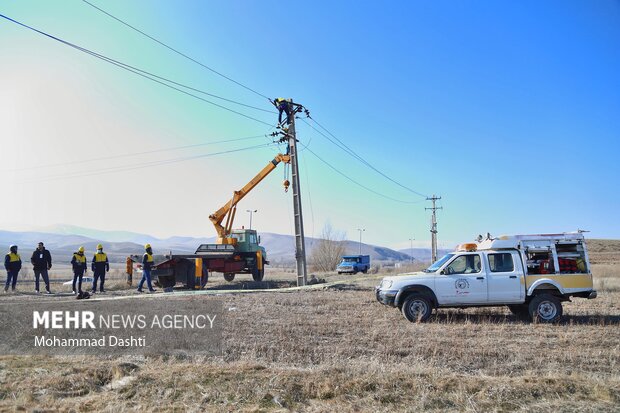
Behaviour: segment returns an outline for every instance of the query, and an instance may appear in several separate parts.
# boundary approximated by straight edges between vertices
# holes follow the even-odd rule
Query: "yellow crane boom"
[[[231,233],[236,210],[237,204],[268,175],[275,169],[280,162],[290,163],[290,155],[278,154],[275,158],[268,163],[260,172],[241,189],[233,192],[233,196],[228,202],[209,217],[215,228],[218,235],[217,244],[235,244],[237,239],[228,237]],[[288,187],[288,181],[284,181],[284,185],[287,190]],[[221,224],[225,221],[225,225]]]

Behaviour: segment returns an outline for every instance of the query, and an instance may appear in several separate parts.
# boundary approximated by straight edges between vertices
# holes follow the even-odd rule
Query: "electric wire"
[[[302,144],[307,151],[328,167],[351,182],[372,193],[389,200],[400,203],[409,204],[415,204],[423,201],[424,200],[416,201],[407,201],[391,197],[375,190],[357,181],[335,167],[321,157],[309,148]]]
[[[255,94],[268,100],[271,102],[271,99],[265,95],[231,78],[182,52],[134,26],[86,0],[81,0],[85,3],[102,13],[126,26],[172,51],[181,56],[195,63],[227,80],[236,84]]]
[[[306,180],[306,184],[305,191],[307,192],[311,215],[312,229],[312,238],[316,237],[315,236],[315,225],[314,212],[311,193],[310,187],[309,172],[308,164],[305,157],[304,150],[311,144],[311,139],[306,146],[301,152],[301,156],[304,162],[305,166],[304,171],[305,169]]]
[[[273,126],[261,120],[200,97],[171,85],[172,84],[230,102],[266,112],[275,113],[271,111],[238,102],[212,94],[152,73],[124,63],[93,51],[64,40],[4,15],[0,13],[1,17],[18,25],[57,41],[68,46],[138,75],[172,89],[210,104],[239,115],[266,125]],[[332,139],[303,119],[307,125],[345,152],[395,184],[411,192],[426,198],[427,196],[400,183],[379,170],[359,155],[314,119],[310,119],[329,134]],[[364,189],[383,197],[397,202],[412,203],[387,196],[356,181],[329,164],[308,148],[312,154],[333,170]],[[152,39],[229,80],[268,99],[269,98],[233,80],[224,75],[160,42],[156,39]],[[135,30],[139,30],[111,15],[110,16],[127,25]],[[83,1],[101,11],[107,13],[87,1]],[[150,36],[140,31],[144,36]]]
[[[426,198],[427,196],[395,180],[374,166],[359,155],[327,129],[311,117],[308,119],[310,119],[329,134],[331,138],[324,133],[314,127],[302,117],[301,120],[318,133],[327,139],[342,150],[391,182],[408,191],[422,197]]]
[[[114,65],[118,67],[160,84],[169,88],[220,108],[268,126],[272,126],[271,124],[251,116],[211,101],[174,86],[172,84],[178,84],[193,90],[199,90],[194,88],[184,85],[178,83],[143,70],[134,67],[83,47],[77,45],[23,23],[4,15],[0,13],[0,17],[42,35],[68,46]],[[218,97],[219,98],[249,107],[257,108],[224,98]],[[206,93],[212,96],[216,96],[203,91],[199,92]],[[261,108],[260,110],[271,112]],[[158,78],[166,80],[158,80]],[[173,83],[170,84],[165,82]]]
[[[43,181],[50,181],[62,179],[79,178],[91,176],[130,171],[140,169],[165,165],[221,155],[269,147],[271,144],[266,143],[251,146],[228,150],[203,154],[181,157],[177,158],[152,161],[135,164],[118,166],[86,170],[88,171],[73,172],[69,174],[63,174],[51,175],[31,180],[25,181],[21,183],[35,183]]]
[[[187,145],[152,150],[139,152],[132,152],[123,154],[111,155],[100,157],[70,161],[72,165],[87,163],[124,158],[147,155],[164,152],[168,152],[186,149],[195,148],[223,143],[227,143],[241,141],[256,139],[264,137],[266,135],[255,135],[252,136],[230,139],[214,141],[202,143]],[[67,165],[67,162],[38,165],[20,168],[10,169],[7,171],[22,171],[58,167]]]

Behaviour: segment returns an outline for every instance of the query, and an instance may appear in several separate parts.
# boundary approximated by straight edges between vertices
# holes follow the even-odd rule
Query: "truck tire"
[[[202,271],[202,277],[200,277],[200,289],[203,289],[207,283],[208,282],[209,272],[207,268],[203,266]]]
[[[535,295],[530,302],[528,308],[530,317],[535,321],[542,323],[554,323],[559,321],[563,314],[563,310],[561,302],[557,297],[551,294],[544,294]]]
[[[260,271],[256,265],[252,270],[252,276],[253,280],[257,282],[261,282],[263,280],[264,276],[264,268],[261,270]]]
[[[231,282],[233,281],[235,277],[235,273],[224,273],[224,278],[227,282]]]
[[[515,305],[509,305],[507,306],[510,311],[514,315],[519,319],[524,319],[528,318],[529,314],[528,305],[524,304],[517,304]]]
[[[401,310],[406,319],[411,322],[424,322],[429,319],[432,314],[433,309],[432,300],[425,295],[418,293],[411,293],[405,300],[402,306]]]
[[[363,270],[362,271],[363,274],[367,274],[368,272],[368,268],[367,267]]]
[[[175,286],[176,282],[174,275],[171,276],[160,276],[159,275],[157,285],[158,283],[160,288],[171,288]]]

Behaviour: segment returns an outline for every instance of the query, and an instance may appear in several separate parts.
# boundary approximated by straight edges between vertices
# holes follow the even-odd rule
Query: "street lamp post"
[[[252,229],[252,217],[253,213],[255,213],[258,211],[256,210],[246,210],[246,212],[248,212],[250,214],[249,229]]]
[[[409,239],[409,240],[411,244],[410,253],[411,262],[412,264],[414,259],[413,256],[413,241],[416,239],[413,237]]]
[[[358,228],[357,230],[359,231],[359,255],[361,255],[362,247],[362,233],[365,232],[366,229],[362,229]]]

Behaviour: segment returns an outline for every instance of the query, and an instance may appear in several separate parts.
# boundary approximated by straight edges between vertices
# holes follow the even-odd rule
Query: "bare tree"
[[[311,263],[316,271],[326,272],[334,270],[340,261],[342,255],[344,255],[346,246],[345,239],[345,233],[334,229],[328,221],[324,226],[320,238],[312,251],[311,258]]]

